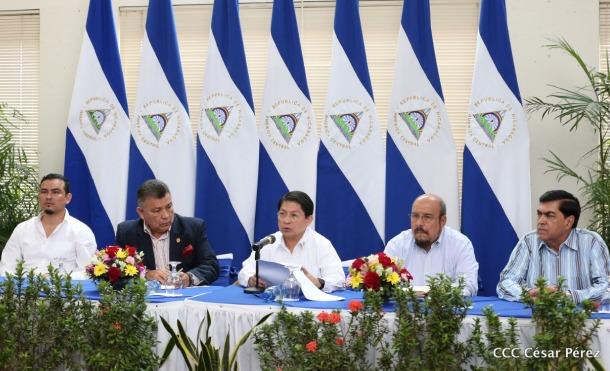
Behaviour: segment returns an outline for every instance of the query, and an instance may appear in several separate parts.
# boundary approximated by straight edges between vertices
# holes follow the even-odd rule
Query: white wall
[[[509,26],[515,63],[522,97],[543,96],[554,90],[547,84],[571,87],[584,83],[583,76],[576,65],[566,56],[555,50],[550,50],[541,46],[549,43],[548,38],[564,37],[575,47],[590,66],[597,66],[599,35],[599,0],[507,0]],[[88,4],[88,0],[1,0],[0,10],[39,9],[40,15],[41,74],[40,101],[40,172],[44,174],[52,171],[61,172],[63,168],[66,120],[70,102],[73,81],[83,35]],[[578,185],[565,180],[558,184],[552,174],[544,174],[546,167],[541,158],[553,150],[567,160],[568,164],[576,165],[578,157],[596,142],[592,131],[584,127],[579,131],[578,135],[570,134],[567,129],[551,119],[541,120],[537,113],[529,118],[531,142],[532,204],[536,208],[538,195],[549,189],[563,188],[577,193]],[[119,6],[147,5],[147,0],[114,0],[116,17]],[[210,3],[210,0],[174,0],[174,4]],[[474,0],[431,0],[432,2],[451,1],[478,2]]]

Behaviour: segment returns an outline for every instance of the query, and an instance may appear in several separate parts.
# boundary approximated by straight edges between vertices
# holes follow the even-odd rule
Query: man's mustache
[[[423,229],[424,228],[419,228],[419,227],[415,229],[415,233],[422,232],[422,233],[426,233],[428,232]]]

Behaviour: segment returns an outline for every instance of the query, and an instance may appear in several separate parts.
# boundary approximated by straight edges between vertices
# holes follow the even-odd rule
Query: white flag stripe
[[[198,129],[198,134],[206,153],[213,165],[227,191],[232,205],[241,223],[248,235],[249,240],[253,241],[256,193],[258,174],[258,156],[259,144],[257,136],[254,113],[245,99],[231,78],[218,49],[213,33],[210,33],[210,38],[201,107],[202,107],[200,125]],[[226,131],[230,130],[230,126],[240,125],[241,127],[233,132],[233,136],[229,137],[224,130],[217,140],[212,140],[202,131],[202,125],[211,125],[203,110],[210,105],[205,99],[215,93],[228,95],[235,100],[236,106],[232,108],[239,111],[230,114],[226,124]],[[257,157],[253,160],[249,155],[246,159],[243,154],[253,154]],[[239,118],[240,123],[233,123],[234,118]],[[235,150],[226,150],[225,146],[229,146]]]
[[[102,204],[114,228],[125,219],[125,214],[128,162],[125,157],[128,153],[129,143],[129,120],[103,72],[88,34],[85,32],[79,62],[77,69],[68,122],[68,126],[76,141],[79,145],[86,160]],[[96,99],[100,99],[100,103],[104,102],[113,107],[112,116],[107,118],[105,125],[115,125],[107,137],[99,137],[95,139],[86,135],[81,125],[86,125],[87,119],[83,107],[96,108],[105,108],[95,106]]]
[[[403,157],[419,183],[425,192],[438,194],[447,203],[447,225],[459,229],[459,210],[457,188],[456,152],[446,109],[443,101],[429,81],[416,56],[405,32],[401,26],[399,33],[397,58],[390,114],[388,118],[388,130]],[[428,117],[427,129],[435,132],[425,138],[426,142],[416,146],[397,145],[401,142],[401,134],[394,123],[395,119],[399,124],[401,120],[397,115],[404,110],[405,106],[401,106],[401,102],[407,97],[419,96],[430,100],[427,104],[434,104],[437,108],[432,112],[440,115]],[[417,106],[408,107],[414,109],[425,108]],[[410,202],[413,200],[396,200],[402,202]]]
[[[263,107],[259,116],[259,136],[269,155],[289,190],[299,190],[306,193],[315,201],[316,179],[316,158],[319,142],[315,127],[314,117],[311,103],[298,87],[280,55],[274,42],[270,38],[269,55],[269,62],[266,87],[263,102]],[[277,150],[277,144],[272,142],[271,138],[278,136],[269,134],[269,130],[276,130],[272,123],[266,122],[271,114],[284,114],[292,112],[278,112],[273,105],[284,100],[288,105],[297,106],[305,109],[293,134],[294,140],[300,140],[299,147],[293,149],[283,143],[279,143],[285,148]]]
[[[367,211],[380,237],[384,236],[384,200],[385,178],[384,149],[379,130],[375,105],[373,100],[360,81],[335,34],[333,34],[333,47],[331,71],[325,110],[325,121],[322,137],[323,142],[329,150],[331,155],[356,192]],[[337,103],[352,100],[368,111],[363,113],[373,119],[368,130],[356,130],[352,139],[352,143],[364,142],[358,147],[352,146],[340,147],[331,143],[345,141],[341,132],[327,115],[340,113],[344,110],[350,110],[354,107],[348,103]],[[366,168],[366,175],[361,171]]]
[[[521,104],[503,80],[479,35],[477,42],[477,64],[474,72],[472,97],[470,112],[477,112],[474,102],[487,97],[499,97],[512,109],[510,121],[514,122],[515,126],[512,132],[502,144],[502,150],[492,151],[487,150],[476,144],[472,143],[473,137],[468,137],[467,144],[482,172],[489,183],[518,237],[531,230],[531,204],[529,186],[530,182],[529,173],[522,172],[517,164],[529,164],[529,138],[526,118]],[[470,126],[469,131],[482,129]],[[505,181],[516,179],[520,181]]]
[[[195,173],[195,158],[190,120],[188,114],[170,85],[152,47],[146,34],[143,41],[142,61],[140,70],[135,110],[132,114],[132,134],[139,150],[157,179],[164,181],[168,186],[171,192],[175,211],[181,215],[192,216],[194,207]],[[169,118],[167,130],[158,142],[150,139],[149,129],[141,116],[147,114],[165,113],[158,110],[168,110],[173,115]]]

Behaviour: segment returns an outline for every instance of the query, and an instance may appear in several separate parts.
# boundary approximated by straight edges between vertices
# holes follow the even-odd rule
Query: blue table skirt
[[[182,294],[180,297],[147,296],[146,300],[150,303],[162,303],[188,300],[211,303],[246,305],[253,305],[280,306],[274,302],[267,302],[255,295],[245,294],[240,286],[231,285],[226,287],[218,286],[210,286],[194,287],[169,291]],[[496,314],[502,317],[531,318],[531,309],[527,308],[520,302],[512,302],[501,300],[496,297],[481,297],[477,296],[471,298],[471,308],[468,312],[469,315],[482,316],[484,307],[490,306]],[[347,299],[339,302],[316,302],[303,299],[297,302],[284,302],[287,307],[330,310],[337,309],[346,310],[350,300],[362,300],[362,292],[346,290],[332,293]],[[89,280],[74,280],[73,283],[82,285],[85,297],[91,300],[99,300],[100,296],[95,283]],[[610,313],[594,313],[591,318],[598,319],[610,319]],[[384,310],[390,312],[394,310],[394,304],[390,303],[384,306]],[[5,278],[0,277],[0,282]]]

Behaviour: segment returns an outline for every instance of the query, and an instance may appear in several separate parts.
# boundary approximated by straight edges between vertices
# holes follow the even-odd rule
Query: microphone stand
[[[259,287],[259,269],[260,251],[261,247],[256,245],[251,246],[255,253],[255,275],[256,283],[254,287],[246,287],[243,291],[247,294],[259,294],[265,291],[264,290],[263,288]]]

